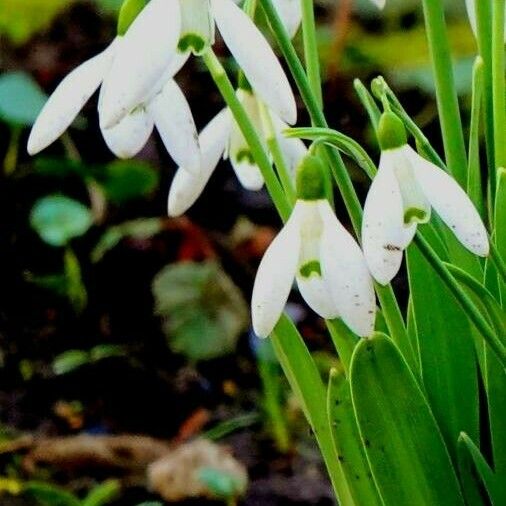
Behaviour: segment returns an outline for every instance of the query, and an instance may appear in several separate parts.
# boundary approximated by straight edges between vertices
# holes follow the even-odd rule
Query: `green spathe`
[[[124,36],[134,21],[147,4],[147,0],[125,0],[122,5],[118,17],[117,32],[119,36]]]
[[[387,111],[381,116],[378,128],[378,136],[381,149],[384,151],[401,147],[407,144],[407,137],[406,130],[403,123],[399,117],[391,111]]]
[[[315,155],[309,154],[300,162],[296,172],[296,184],[297,198],[303,200],[320,200],[326,198],[325,177],[325,168],[321,159]]]

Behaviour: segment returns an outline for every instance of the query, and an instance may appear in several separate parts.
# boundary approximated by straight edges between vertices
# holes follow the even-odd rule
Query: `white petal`
[[[296,104],[294,96],[287,78],[280,64],[273,51],[262,34],[246,14],[230,0],[211,0],[212,9],[220,32],[226,44],[242,69],[254,90],[267,105],[289,124],[295,124],[297,115]]]
[[[308,149],[302,140],[298,138],[286,138],[283,133],[289,126],[274,114],[271,112],[271,117],[273,121],[276,132],[276,137],[283,154],[289,170],[294,173],[300,162],[308,154]]]
[[[427,198],[439,216],[453,232],[462,244],[473,253],[480,256],[487,256],[489,252],[489,244],[486,229],[475,207],[465,192],[454,179],[441,169],[423,158],[410,147],[410,158],[418,181]]]
[[[197,130],[190,107],[184,94],[174,80],[170,79],[165,85],[162,91],[147,105],[147,109],[153,118],[157,129],[167,150],[178,165],[195,174],[199,174],[200,166],[200,151]]]
[[[103,109],[104,127],[110,128],[116,124],[125,116],[145,100],[172,62],[176,54],[180,30],[180,5],[178,1],[158,0],[151,0],[135,20],[123,38],[122,43],[115,57],[110,71],[106,78],[106,86],[103,103]]]
[[[293,37],[296,33],[301,23],[302,18],[301,1],[299,0],[273,0],[273,4],[278,12],[290,36]]]
[[[323,222],[323,232],[321,242],[321,263],[323,277],[331,290],[332,296],[341,317],[351,330],[361,337],[370,336],[374,329],[376,304],[373,281],[371,277],[363,254],[357,242],[336,218],[328,202],[323,200],[320,205],[320,210]]]
[[[385,7],[386,1],[387,0],[371,0],[379,9],[383,9]]]
[[[285,306],[292,287],[297,269],[301,241],[299,231],[297,206],[293,212],[287,223],[268,248],[260,264],[255,281],[252,297],[252,320],[255,333],[259,336],[264,338],[269,336],[277,323]]]
[[[313,275],[307,279],[302,276],[297,276],[297,285],[302,296],[311,309],[324,319],[333,319],[338,317],[339,313],[335,304],[332,298],[330,288],[322,277],[323,276]]]
[[[145,145],[153,130],[154,124],[152,118],[146,112],[144,108],[138,108],[124,118],[115,126],[109,129],[101,129],[105,141],[110,150],[119,158],[125,159],[134,157]]]
[[[409,243],[416,229],[416,224],[406,229],[403,222],[403,204],[397,180],[392,169],[393,163],[391,150],[382,153],[378,172],[370,187],[365,203],[362,227],[362,244],[366,260],[373,277],[381,284],[388,284],[397,273],[401,265],[404,249]]]
[[[201,168],[198,175],[193,175],[189,171],[182,168],[178,170],[175,176],[169,193],[168,204],[168,212],[170,216],[180,216],[191,207],[201,194],[215,169],[222,155],[223,155],[230,131],[231,118],[228,109],[224,109],[208,124],[200,134],[201,159]]]
[[[32,156],[44,149],[61,136],[72,123],[85,104],[98,88],[111,63],[115,45],[114,41],[106,50],[80,65],[65,77],[50,97],[38,117],[32,129],[28,142],[28,151]]]

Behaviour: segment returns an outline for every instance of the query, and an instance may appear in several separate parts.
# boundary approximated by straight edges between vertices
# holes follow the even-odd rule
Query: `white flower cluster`
[[[239,180],[247,189],[258,190],[264,185],[263,178],[251,155],[248,143],[228,109],[221,111],[198,135],[189,104],[173,78],[191,54],[202,55],[214,42],[215,25],[242,70],[246,84],[238,90],[237,97],[261,136],[275,135],[290,171],[297,173],[297,200],[288,222],[268,249],[260,265],[253,292],[252,311],[254,331],[264,338],[272,332],[285,306],[294,281],[309,306],[323,318],[341,318],[359,336],[369,336],[374,329],[376,306],[373,279],[382,284],[388,284],[399,270],[405,250],[414,237],[418,224],[428,222],[433,208],[465,247],[477,255],[487,256],[489,245],[486,230],[472,203],[460,186],[442,170],[420,156],[408,145],[404,127],[397,117],[387,112],[383,115],[380,130],[382,152],[379,170],[366,199],[362,233],[363,250],[337,219],[325,195],[321,163],[300,140],[283,138],[283,129],[296,122],[296,102],[287,78],[270,46],[250,18],[231,0],[150,0],[132,0],[140,6],[126,29],[121,31],[105,51],[84,63],[68,75],[52,94],[32,129],[27,150],[33,155],[54,142],[71,124],[90,97],[100,87],[98,110],[101,130],[108,146],[119,158],[132,157],[140,151],[156,126],[168,151],[179,166],[169,194],[168,209],[173,216],[182,214],[198,199],[221,157],[228,157]],[[301,19],[299,0],[277,0],[275,4],[290,33],[296,33]],[[261,111],[268,114],[275,133],[267,132]]]

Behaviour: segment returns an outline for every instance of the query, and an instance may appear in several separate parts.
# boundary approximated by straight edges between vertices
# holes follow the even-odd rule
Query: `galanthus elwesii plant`
[[[357,80],[354,86],[374,128],[380,147],[379,168],[361,145],[342,132],[330,128],[325,118],[313,0],[246,0],[240,7],[231,0],[124,0],[118,37],[106,51],[69,75],[51,97],[32,132],[28,149],[35,153],[59,137],[100,84],[99,114],[106,140],[121,157],[135,154],[155,124],[179,166],[169,194],[169,214],[180,215],[196,201],[223,156],[227,156],[244,187],[256,191],[264,185],[284,226],[265,253],[258,270],[252,297],[252,328],[261,337],[271,339],[276,355],[311,427],[326,466],[338,503],[345,506],[506,505],[506,149],[505,0],[467,1],[479,53],[474,66],[468,143],[456,92],[443,0],[422,0],[444,152],[438,153],[382,77],[375,78],[370,89]],[[196,138],[193,121],[173,77],[190,53],[201,57],[224,100],[225,107]],[[324,380],[299,330],[283,310],[295,285],[308,305],[324,320],[341,365]],[[279,60],[255,22],[261,9],[311,120],[311,126],[288,129],[297,119],[296,100]],[[214,50],[215,24],[240,69],[239,90],[235,88]],[[342,156],[357,164],[372,181],[363,208]],[[408,298],[399,299],[389,282],[405,267],[409,286]],[[332,180],[349,217],[334,209],[329,184]],[[304,58],[300,58],[291,40],[301,21]],[[301,140],[313,142],[308,149]]]

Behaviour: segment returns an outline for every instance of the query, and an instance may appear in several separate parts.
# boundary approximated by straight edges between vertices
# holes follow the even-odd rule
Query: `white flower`
[[[472,28],[475,35],[477,34],[477,24],[476,7],[475,0],[466,0],[466,5],[471,25]],[[505,43],[506,41],[506,19],[505,21]],[[489,22],[492,23],[491,19]]]
[[[360,247],[337,219],[326,199],[317,200],[298,200],[287,223],[269,247],[264,256],[259,267],[254,286],[252,298],[252,319],[255,333],[261,337],[267,337],[271,333],[278,321],[285,306],[295,278],[301,294],[309,306],[323,318],[331,319],[339,317],[359,336],[368,336],[373,332],[376,306],[373,283]]]
[[[371,2],[375,4],[379,9],[383,9],[385,7],[386,1],[387,0],[371,0]]]
[[[188,210],[200,196],[222,157],[229,160],[240,182],[247,190],[259,190],[263,187],[264,181],[261,172],[255,163],[248,144],[230,111],[226,108],[219,113],[203,130],[200,135],[199,140],[201,151],[201,169],[198,174],[185,170],[178,170],[175,176],[169,193],[168,204],[168,211],[170,216],[179,216]],[[271,118],[276,132],[276,139],[279,144],[285,161],[289,170],[293,172],[300,161],[307,153],[307,149],[301,139],[286,139],[282,133],[288,126],[272,111],[267,111]],[[238,90],[237,95],[249,117],[263,141],[267,141],[267,133],[261,118],[259,99],[251,92],[244,90]]]
[[[422,157],[406,143],[405,133],[396,138],[398,131],[383,140],[379,169],[366,198],[362,228],[362,245],[369,268],[374,278],[381,284],[388,284],[399,270],[403,256],[403,252],[413,239],[419,223],[426,223],[430,220],[431,208],[435,210],[444,223],[450,228],[460,242],[473,253],[480,256],[487,256],[489,251],[487,232],[479,215],[466,193],[446,172]],[[381,141],[381,122],[380,124],[380,143]]]
[[[193,53],[202,55],[214,42],[215,28],[216,24],[225,42],[255,91],[270,108],[287,123],[292,124],[296,122],[296,105],[294,96],[287,78],[273,51],[262,34],[249,17],[231,0],[151,0],[146,10],[154,3],[155,17],[164,18],[167,7],[163,4],[177,5],[181,16],[175,16],[171,25],[172,34],[176,39],[176,44],[164,44],[163,49],[169,57],[177,50],[181,54]],[[122,49],[119,65],[113,65],[104,94],[103,123],[105,127],[112,127],[139,104],[143,102],[143,98],[129,91],[125,94],[122,89],[127,81],[125,73],[138,75],[147,64],[139,60],[150,60],[150,55],[147,51],[138,59]],[[156,84],[157,78],[150,77],[151,88]],[[158,78],[163,74],[163,70],[158,74]]]
[[[277,11],[287,30],[288,34],[292,37],[296,34],[300,26],[302,18],[301,1],[299,0],[273,0],[273,4]]]
[[[101,86],[99,105],[102,133],[109,148],[120,158],[127,158],[136,155],[147,141],[155,124],[165,145],[177,163],[197,171],[201,162],[196,129],[190,109],[184,96],[172,78],[184,61],[179,57],[171,56],[170,51],[160,49],[175,47],[178,39],[169,33],[174,31],[174,24],[180,16],[178,3],[162,0],[152,0],[141,12],[124,36],[118,35],[103,52],[85,62],[67,75],[49,98],[32,129],[28,142],[28,153],[35,154],[46,148],[65,132],[94,92]],[[135,97],[135,107],[114,128],[106,129],[102,122],[103,110],[107,107],[105,95],[107,90],[114,88],[114,80],[110,78],[113,69],[122,68],[123,81],[116,91],[118,95]],[[137,72],[133,72],[125,57],[126,52],[133,59],[138,59]],[[111,100],[116,101],[117,97],[113,96]],[[163,13],[165,19],[158,17]]]

